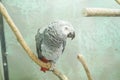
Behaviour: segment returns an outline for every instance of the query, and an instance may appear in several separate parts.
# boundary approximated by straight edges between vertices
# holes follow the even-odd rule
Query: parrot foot
[[[44,72],[49,71],[53,71],[55,67],[55,64],[54,63],[50,63],[52,64],[50,69],[44,68],[46,67],[41,67],[41,69],[40,70]]]
[[[55,63],[50,60],[48,60],[44,57],[43,57],[39,60],[41,60],[45,63],[50,62],[51,63],[51,67],[52,68],[48,69],[44,67],[41,67],[41,71],[46,72],[46,71],[50,71],[54,70],[55,66]]]
[[[48,70],[53,71],[56,66],[55,65],[52,61],[51,64],[51,68]]]
[[[45,72],[49,70],[49,69],[42,67],[41,66],[41,71]]]

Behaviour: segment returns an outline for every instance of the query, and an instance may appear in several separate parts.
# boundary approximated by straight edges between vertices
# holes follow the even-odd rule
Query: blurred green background
[[[105,1],[99,0],[2,0],[3,5],[4,4],[13,20],[18,27],[25,40],[32,50],[36,53],[35,42],[35,38],[34,38],[38,28],[40,27],[44,27],[52,21],[58,19],[66,20],[72,23],[76,31],[76,38],[72,41],[68,39],[67,45],[63,55],[60,58],[56,65],[57,68],[71,80],[87,80],[87,78],[84,70],[82,65],[81,64],[77,59],[77,55],[80,53],[83,55],[86,61],[94,80],[120,80],[120,30],[120,18],[116,17],[84,17],[82,13],[82,10],[87,7],[108,8],[120,8],[120,4],[119,6],[114,0],[103,0]],[[10,80],[60,80],[51,72],[49,72],[45,73],[41,72],[39,66],[37,65],[31,60],[23,49],[17,41],[15,36],[9,27],[5,20],[4,19],[5,32],[6,42],[8,55],[9,73]],[[0,51],[0,79],[2,80],[2,76],[1,53]]]

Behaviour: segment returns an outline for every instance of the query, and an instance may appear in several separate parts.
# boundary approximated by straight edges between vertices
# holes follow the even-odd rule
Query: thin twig
[[[88,80],[93,80],[89,70],[85,61],[82,55],[80,53],[77,57],[79,61],[80,61],[84,68],[88,78]]]
[[[6,9],[0,1],[0,12],[4,17],[7,22],[14,33],[18,41],[26,52],[31,59],[37,64],[41,67],[46,67],[44,68],[50,69],[51,67],[51,63],[45,63],[38,59],[37,57],[32,51],[26,43],[19,30],[16,25],[15,25],[13,21],[9,15]],[[61,74],[58,70],[54,69],[52,72],[62,80],[66,80],[65,77],[65,75]]]

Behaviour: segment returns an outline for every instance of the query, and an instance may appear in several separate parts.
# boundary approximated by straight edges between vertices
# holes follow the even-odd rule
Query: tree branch
[[[56,69],[52,70],[52,71],[55,75],[59,77],[60,80],[68,80],[68,78]]]
[[[3,16],[7,22],[14,33],[18,41],[26,52],[31,59],[37,64],[41,67],[46,67],[44,68],[50,69],[51,67],[51,63],[45,63],[38,59],[36,55],[34,54],[26,43],[19,30],[16,26],[11,18],[8,13],[6,9],[0,1],[0,12]],[[52,72],[62,80],[66,80],[66,79],[65,75],[61,74],[57,69],[54,69]]]
[[[44,67],[49,69],[51,66],[50,62],[49,64],[48,62],[47,64],[41,61],[36,57],[38,56],[35,56],[35,55],[28,46],[25,41],[18,29],[9,15],[6,9],[2,4],[1,2],[0,5],[0,11],[1,13],[4,17],[7,22],[14,33],[18,41],[21,45],[23,48],[27,53],[32,60],[40,66]]]
[[[109,16],[113,17],[111,16],[117,17],[115,16],[120,16],[120,9],[116,9],[102,8],[86,8],[83,10],[83,14],[88,17],[91,16],[108,16],[111,17]]]
[[[88,80],[93,80],[89,70],[85,61],[82,55],[80,53],[77,57],[79,61],[80,61],[84,68],[88,78]]]
[[[120,0],[115,0],[119,5],[120,5]]]

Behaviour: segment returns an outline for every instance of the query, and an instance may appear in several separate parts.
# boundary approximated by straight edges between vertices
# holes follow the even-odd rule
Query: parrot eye
[[[65,27],[65,30],[68,30],[68,27]]]

